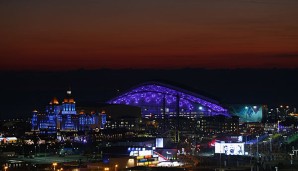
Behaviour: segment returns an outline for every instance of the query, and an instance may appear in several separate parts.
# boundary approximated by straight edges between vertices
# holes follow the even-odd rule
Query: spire
[[[69,86],[69,89],[65,92],[67,93],[65,99],[64,97],[63,103],[75,103],[74,98],[72,96],[71,89]]]
[[[69,87],[68,91],[67,89],[67,94],[70,95],[71,95],[71,87]]]

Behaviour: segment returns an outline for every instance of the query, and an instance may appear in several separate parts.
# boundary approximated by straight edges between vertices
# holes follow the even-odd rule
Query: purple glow
[[[218,105],[216,101],[203,97],[200,95],[178,88],[169,88],[173,86],[167,85],[162,85],[158,83],[154,83],[150,84],[145,84],[123,94],[109,101],[108,103],[115,104],[123,104],[142,107],[142,114],[145,110],[148,115],[151,113],[155,114],[160,115],[160,112],[163,107],[164,100],[165,98],[165,107],[169,108],[169,112],[176,112],[176,105],[177,97],[179,97],[179,107],[181,111],[188,113],[203,113],[206,115],[215,115],[222,114],[227,115],[227,110],[219,105]]]

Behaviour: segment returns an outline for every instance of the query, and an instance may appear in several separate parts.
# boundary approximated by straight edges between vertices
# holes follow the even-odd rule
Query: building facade
[[[208,116],[204,117],[199,120],[197,125],[199,130],[204,133],[207,134],[212,134],[231,133],[238,134],[239,132],[239,117],[235,116],[230,117],[226,117],[222,115],[218,115],[216,116]]]
[[[141,109],[141,113],[143,118],[159,118],[164,119],[172,117],[176,117],[197,118],[204,116],[209,116],[222,115],[229,116],[228,110],[225,108],[217,101],[197,93],[168,84],[157,82],[148,82],[135,87],[120,95],[115,98],[111,99],[108,103],[113,104],[122,104],[140,107]]]
[[[71,91],[67,91],[66,97],[65,97],[60,105],[58,99],[54,97],[46,107],[45,112],[39,112],[36,110],[34,110],[31,122],[32,126],[32,131],[37,131],[41,134],[57,134],[60,132],[71,132],[86,131],[91,130],[97,128],[103,128],[105,123],[105,113],[97,113],[93,112],[89,113],[84,113],[86,112],[76,110],[76,102],[72,96]]]

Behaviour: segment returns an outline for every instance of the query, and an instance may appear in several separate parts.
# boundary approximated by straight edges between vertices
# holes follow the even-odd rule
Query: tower
[[[62,115],[66,114],[75,115],[76,113],[75,103],[74,99],[71,94],[71,90],[69,90],[68,89],[67,94],[62,103],[62,111],[61,113]]]
[[[62,107],[61,112],[62,122],[61,129],[62,131],[66,131],[77,130],[77,124],[76,124],[74,119],[77,113],[76,112],[75,102],[73,97],[72,96],[70,88],[66,93],[66,97],[64,99],[62,103]]]
[[[46,107],[47,121],[48,133],[54,133],[56,132],[57,124],[56,125],[57,119],[57,115],[58,115],[60,111],[60,107],[58,99],[55,96],[50,102],[48,106]]]
[[[101,116],[101,120],[100,127],[101,129],[105,129],[106,121],[107,123],[106,119],[106,115],[105,111],[102,111],[100,115]]]
[[[37,110],[35,110],[31,113],[33,114],[31,121],[32,127],[32,131],[39,130],[38,124],[38,120],[37,116],[38,114]]]

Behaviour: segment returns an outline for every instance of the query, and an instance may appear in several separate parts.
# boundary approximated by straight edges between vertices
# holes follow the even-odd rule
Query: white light
[[[227,155],[244,155],[244,143],[215,143],[215,153],[225,153]]]

